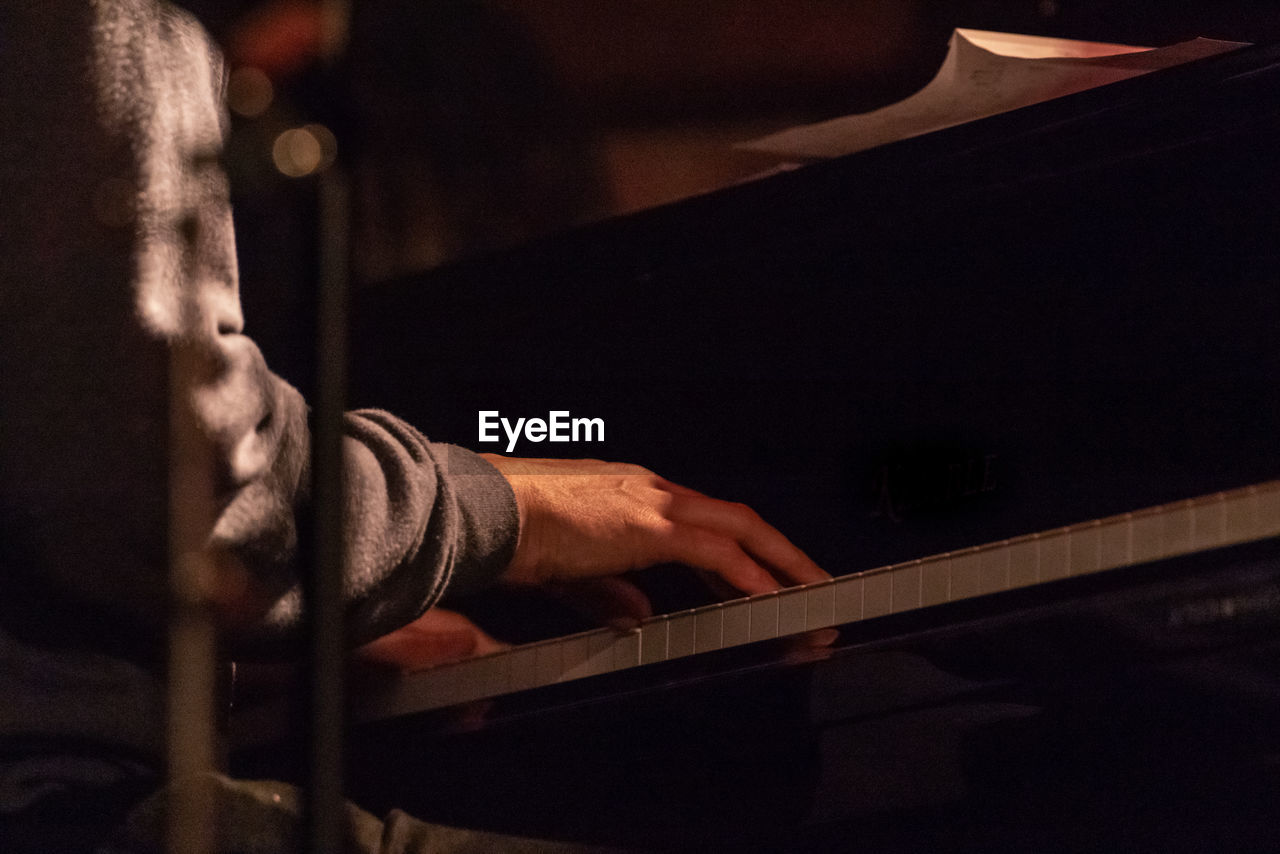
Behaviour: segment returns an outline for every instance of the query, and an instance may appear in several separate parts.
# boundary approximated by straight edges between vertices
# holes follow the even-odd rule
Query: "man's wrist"
[[[463,595],[480,590],[495,583],[507,569],[516,554],[521,528],[520,508],[509,480],[489,460],[460,447],[444,444],[445,454],[443,467],[462,518],[463,535],[450,582],[450,593]]]

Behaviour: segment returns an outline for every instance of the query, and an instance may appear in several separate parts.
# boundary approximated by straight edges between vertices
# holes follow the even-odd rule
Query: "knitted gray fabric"
[[[61,604],[49,613],[44,636],[76,635],[85,615],[161,638],[170,552],[211,556],[238,587],[224,598],[252,616],[236,633],[244,640],[289,638],[300,616],[296,522],[306,500],[309,439],[305,404],[298,393],[268,370],[256,345],[242,331],[235,253],[225,178],[216,164],[223,132],[221,63],[199,26],[186,14],[148,0],[0,0],[0,362],[0,577],[9,591],[40,588]],[[384,412],[362,411],[346,416],[347,608],[352,641],[368,640],[411,620],[429,606],[452,579],[476,586],[502,570],[514,550],[518,524],[511,488],[489,464],[465,450],[429,443],[412,427]],[[72,736],[151,751],[160,732],[157,685],[142,667],[78,641],[56,650],[0,625],[0,737]],[[170,470],[178,512],[176,529],[169,529]]]

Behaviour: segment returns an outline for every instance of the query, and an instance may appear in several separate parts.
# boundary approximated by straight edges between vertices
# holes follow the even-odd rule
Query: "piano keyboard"
[[[1014,589],[1259,540],[1280,535],[1280,481],[1273,481],[839,577],[831,580],[651,618],[630,632],[601,629],[531,644],[410,674],[360,698],[353,710],[356,720],[369,721],[435,709],[638,666]]]

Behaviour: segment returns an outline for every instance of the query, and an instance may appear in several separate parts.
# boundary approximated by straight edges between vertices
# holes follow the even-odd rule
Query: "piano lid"
[[[497,409],[523,416],[560,408],[606,421],[608,442],[559,445],[556,453],[637,461],[680,483],[750,504],[836,573],[860,570],[1280,477],[1274,438],[1280,431],[1280,287],[1280,165],[1280,47],[1264,46],[1234,51],[564,234],[529,247],[410,278],[357,297],[352,403],[388,406],[439,439],[477,447],[477,411]]]

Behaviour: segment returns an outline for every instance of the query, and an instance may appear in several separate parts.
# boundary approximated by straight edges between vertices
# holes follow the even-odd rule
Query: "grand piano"
[[[436,438],[477,447],[478,411],[539,417],[554,409],[605,420],[605,442],[516,448],[521,455],[589,456],[639,462],[681,483],[751,505],[837,576],[832,584],[744,602],[717,603],[677,567],[642,575],[662,615],[634,631],[592,630],[550,604],[508,596],[452,602],[519,647],[500,656],[363,687],[349,741],[349,788],[356,800],[445,822],[659,850],[1262,851],[1280,849],[1280,343],[1280,48],[1263,45],[1226,54],[621,218],[361,293],[355,303],[353,401],[392,408]],[[238,770],[279,773],[279,751],[243,750]]]

